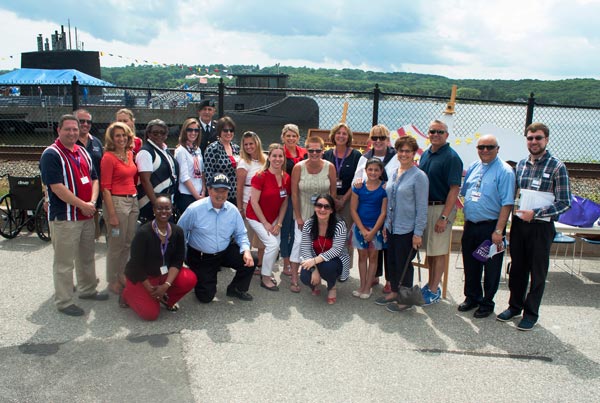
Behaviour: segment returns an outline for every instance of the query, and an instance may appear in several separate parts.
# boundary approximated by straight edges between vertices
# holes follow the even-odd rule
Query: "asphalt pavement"
[[[373,303],[381,293],[380,285],[369,300],[359,300],[350,294],[358,285],[358,273],[355,267],[349,280],[338,286],[338,302],[327,306],[324,293],[315,298],[305,286],[298,295],[288,291],[289,279],[281,279],[281,292],[271,292],[259,287],[258,275],[251,284],[252,303],[225,297],[226,286],[234,274],[226,268],[219,275],[217,298],[210,304],[199,304],[192,294],[185,297],[177,314],[162,310],[157,322],[143,322],[129,309],[120,309],[113,294],[107,302],[76,301],[86,312],[85,317],[69,317],[57,312],[52,301],[52,247],[26,232],[11,240],[0,239],[0,369],[0,402],[372,402],[600,402],[600,314],[600,259],[583,260],[580,274],[573,275],[554,266],[549,274],[539,321],[532,332],[517,331],[516,322],[502,323],[493,318],[474,319],[471,312],[459,313],[456,306],[463,300],[461,260],[451,255],[448,298],[438,304],[401,313],[391,313]],[[101,290],[105,288],[105,242],[97,242],[96,268]],[[506,308],[509,297],[505,277],[496,298],[496,314]]]

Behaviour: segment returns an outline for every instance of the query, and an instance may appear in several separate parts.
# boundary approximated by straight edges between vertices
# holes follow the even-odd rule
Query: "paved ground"
[[[539,323],[532,332],[518,332],[514,323],[503,324],[491,318],[475,320],[470,313],[458,313],[455,306],[462,301],[462,271],[454,269],[458,259],[452,256],[448,299],[436,305],[395,315],[373,304],[350,296],[357,283],[357,273],[339,288],[337,305],[327,307],[324,296],[312,297],[305,287],[300,294],[292,294],[286,288],[275,294],[252,284],[253,302],[246,303],[224,297],[225,286],[232,275],[229,269],[220,273],[218,300],[203,306],[190,294],[181,303],[182,309],[174,314],[164,310],[156,323],[141,322],[130,310],[120,309],[114,296],[107,302],[80,302],[88,314],[80,319],[58,314],[52,303],[51,246],[26,233],[13,240],[0,240],[0,302],[4,308],[0,313],[0,402],[176,401],[181,402],[370,402],[404,401],[467,402],[600,402],[600,344],[599,339],[600,261],[585,260],[580,277],[553,269],[549,275]],[[97,271],[104,289],[105,243],[97,244]],[[497,296],[497,312],[504,310],[509,295],[504,281]]]

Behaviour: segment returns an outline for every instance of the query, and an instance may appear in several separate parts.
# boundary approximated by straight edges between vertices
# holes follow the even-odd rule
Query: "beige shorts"
[[[454,222],[456,215],[456,210],[454,207],[449,216],[446,230],[442,233],[435,233],[435,225],[442,213],[445,205],[434,205],[432,206],[428,206],[428,215],[426,228],[423,235],[423,244],[425,247],[427,256],[440,256],[448,254],[449,252],[452,233],[452,223]]]

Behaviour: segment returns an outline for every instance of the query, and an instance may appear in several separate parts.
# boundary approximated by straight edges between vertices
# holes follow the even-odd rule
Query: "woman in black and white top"
[[[301,268],[300,280],[307,286],[311,286],[313,295],[320,295],[321,278],[326,281],[328,290],[327,303],[333,305],[336,301],[336,280],[344,272],[349,272],[350,259],[345,246],[347,239],[346,235],[347,231],[344,220],[335,214],[335,201],[329,194],[322,194],[317,196],[314,206],[314,215],[304,223],[300,250]]]

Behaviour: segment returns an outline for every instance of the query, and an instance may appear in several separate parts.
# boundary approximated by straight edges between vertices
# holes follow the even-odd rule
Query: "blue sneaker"
[[[421,292],[424,298],[428,294],[426,293],[430,291],[428,283],[426,284],[421,288]]]
[[[517,329],[523,331],[528,331],[532,330],[536,323],[536,322],[529,319],[525,317],[523,317],[517,326]]]
[[[424,300],[425,301],[424,306],[426,306],[434,304],[439,303],[441,298],[440,297],[439,289],[438,288],[438,292],[434,293],[429,290],[429,289],[425,291]]]

